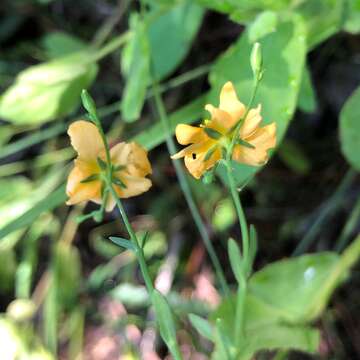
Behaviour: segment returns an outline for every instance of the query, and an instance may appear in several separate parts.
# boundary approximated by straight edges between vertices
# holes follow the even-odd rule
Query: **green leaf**
[[[135,250],[134,246],[130,240],[119,237],[115,237],[113,236],[108,238],[117,245],[122,247],[128,250],[132,250],[133,251]]]
[[[308,0],[303,2],[296,8],[296,12],[302,16],[307,30],[307,44],[309,51],[336,33],[341,30],[343,24],[347,0]]]
[[[239,284],[243,284],[246,277],[245,270],[244,261],[241,255],[241,253],[238,244],[236,243],[234,239],[230,238],[228,241],[228,254],[230,261],[231,267],[236,279]]]
[[[248,33],[249,31],[249,39],[251,42],[255,42],[263,37],[268,34],[275,31],[277,26],[278,21],[278,17],[277,13],[273,11],[268,10],[259,14],[255,19],[249,26]]]
[[[97,65],[92,62],[92,53],[85,51],[60,58],[43,64],[32,66],[18,74],[14,84],[7,89],[2,95],[0,99],[0,116],[5,119],[18,125],[40,124],[58,117],[66,115],[73,111],[79,102],[81,90],[90,86],[96,76],[97,70]]]
[[[80,183],[87,183],[92,182],[99,179],[99,175],[97,174],[93,174],[80,181]]]
[[[122,71],[126,79],[126,84],[122,96],[121,109],[122,115],[125,121],[132,122],[138,119],[139,117],[145,100],[147,87],[150,81],[150,56],[148,40],[145,23],[141,21],[137,14],[133,14],[130,19],[130,27],[132,34],[130,39],[124,48],[122,54]]]
[[[206,320],[195,314],[189,314],[188,316],[190,321],[192,325],[198,332],[201,335],[205,338],[211,340],[214,338],[212,325]]]
[[[293,16],[289,20],[279,23],[277,30],[261,38],[262,53],[264,61],[264,74],[258,90],[254,105],[262,104],[263,125],[276,121],[277,129],[277,143],[280,143],[293,116],[296,106],[306,54],[305,29],[303,23],[299,17]],[[252,48],[248,30],[218,59],[210,73],[209,79],[212,86],[212,90],[208,102],[217,104],[221,87],[228,81],[233,81],[239,98],[244,104],[248,103],[253,83],[253,76],[249,61]],[[249,180],[259,168],[233,162],[234,174],[237,182],[240,186]],[[219,165],[218,170],[222,178],[226,180],[226,170],[223,165]]]
[[[172,312],[168,303],[166,299],[158,290],[154,289],[151,295],[151,301],[154,307],[156,318],[158,324],[160,329],[160,333],[162,338],[171,351],[173,349],[176,347],[176,343],[173,342],[176,341],[176,331],[175,324]]]
[[[150,23],[148,31],[150,49],[153,68],[155,79],[159,81],[167,76],[179,66],[188,53],[195,37],[202,22],[204,12],[203,9],[192,1],[187,0],[178,2]],[[156,16],[156,10],[154,10],[154,16]],[[153,15],[150,12],[150,17]]]
[[[76,52],[86,49],[87,44],[80,39],[72,35],[65,32],[59,31],[54,31],[44,36],[41,41],[44,48],[46,52],[46,56],[50,59],[58,58]]]
[[[54,191],[45,198],[37,203],[23,214],[0,229],[0,242],[6,236],[15,231],[23,228],[33,223],[43,212],[50,211],[60,205],[64,203],[67,197],[65,193],[65,184]]]
[[[335,253],[328,252],[301,256],[301,257],[278,261],[267,266],[263,269],[257,272],[250,278],[249,287],[250,292],[266,303],[282,312],[283,320],[292,323],[302,323],[309,322],[317,318],[326,306],[333,291],[345,278],[350,268],[357,260],[360,254],[360,237],[359,235],[352,245],[340,256]]]
[[[82,103],[84,107],[87,111],[92,119],[97,119],[97,110],[95,102],[89,93],[86,89],[82,89],[81,96]]]
[[[360,32],[360,0],[348,0],[346,6],[347,4],[346,11],[346,19],[344,25],[344,30],[354,34],[356,34]]]
[[[283,322],[281,310],[272,307],[253,295],[248,293],[246,297],[244,315],[245,313],[245,332],[246,336],[241,341],[241,347],[237,358],[243,360],[251,360],[257,352],[262,350],[293,349],[314,353],[318,349],[320,337],[318,331],[302,325],[290,325]],[[222,303],[219,307],[211,316],[213,320],[221,318],[223,322],[223,333],[235,343],[234,332],[234,315],[233,310],[235,306],[235,295],[230,298],[224,299]],[[221,360],[222,358],[218,353],[212,358]]]
[[[304,67],[304,68],[300,89],[298,103],[298,107],[303,111],[308,113],[312,113],[316,111],[317,107],[317,102],[315,93],[310,74],[309,70],[307,66]]]
[[[258,351],[267,349],[268,351],[282,349],[290,349],[303,351],[311,353],[315,353],[318,349],[320,340],[320,335],[318,330],[303,326],[291,326],[283,324],[274,324],[257,329],[254,333],[248,333],[248,341],[241,351],[241,355],[239,356],[239,360],[250,360]]]
[[[349,98],[342,109],[340,115],[340,138],[341,150],[346,159],[356,170],[360,170],[360,101],[360,87],[358,87]]]
[[[206,127],[203,128],[203,129],[207,135],[211,138],[216,140],[221,138],[223,135],[214,129]]]

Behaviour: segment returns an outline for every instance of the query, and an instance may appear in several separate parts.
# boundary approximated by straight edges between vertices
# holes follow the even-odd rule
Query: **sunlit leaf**
[[[33,66],[19,73],[13,85],[8,88],[2,95],[0,99],[0,117],[13,123],[18,125],[23,124],[29,125],[40,124],[72,112],[79,103],[81,90],[89,87],[95,78],[97,71],[97,66],[92,60],[92,54],[85,51],[73,54],[45,63]]]

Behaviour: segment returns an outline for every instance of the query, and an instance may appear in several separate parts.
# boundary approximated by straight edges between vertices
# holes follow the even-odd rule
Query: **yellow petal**
[[[185,165],[188,170],[194,178],[198,179],[202,176],[204,172],[208,170],[214,166],[216,162],[220,160],[221,156],[221,152],[219,148],[217,148],[208,160],[204,160],[206,155],[209,150],[198,152],[185,156]],[[194,154],[197,156],[192,155]]]
[[[149,179],[142,177],[134,176],[126,174],[123,174],[120,178],[126,186],[126,188],[123,188],[115,185],[115,188],[118,195],[122,198],[127,198],[131,197],[136,196],[145,192],[148,191],[152,184],[152,183]]]
[[[142,177],[152,173],[151,165],[148,159],[147,155],[147,151],[139,145],[134,142],[128,144],[123,142],[116,145],[110,150],[111,160],[114,166],[121,165],[126,166],[126,171],[131,175]]]
[[[213,128],[219,132],[223,134],[224,134],[231,128],[235,125],[236,121],[237,120],[230,115],[230,114],[225,111],[221,109],[217,108],[210,104],[206,104],[205,108],[211,115],[211,122],[206,126]]]
[[[238,100],[236,92],[234,86],[230,81],[224,84],[220,93],[220,101],[219,108],[230,114],[233,119],[233,123],[236,123],[244,114],[245,110],[245,106]]]
[[[241,126],[239,134],[240,134],[240,138],[244,139],[252,134],[259,126],[262,120],[262,118],[260,114],[261,110],[261,105],[259,104],[256,109],[251,109],[246,117],[246,118],[242,126]]]
[[[246,141],[252,144],[256,147],[261,147],[267,149],[268,149],[272,148],[276,146],[276,123],[274,122],[266,126],[259,128],[250,136],[245,138]]]
[[[101,190],[101,185],[100,181],[96,180],[88,183],[82,183],[80,182],[92,174],[91,169],[85,170],[87,168],[86,164],[82,164],[78,161],[76,161],[75,166],[70,173],[68,177],[66,192],[69,197],[68,201],[65,204],[70,205],[76,204],[83,201],[88,201],[95,197],[99,197]]]
[[[275,147],[276,143],[276,123],[271,124],[266,126],[258,129],[249,137],[244,140],[255,146],[255,148],[249,148],[245,146],[239,145],[235,146],[232,158],[237,162],[244,163],[249,165],[256,166],[262,165],[268,161],[268,150]]]
[[[104,150],[104,146],[101,137],[97,128],[94,124],[84,120],[80,120],[74,122],[69,126],[68,133],[70,137],[72,145],[77,152],[79,157],[80,158],[87,161],[96,161],[97,156]]]
[[[182,145],[186,145],[204,140],[205,136],[204,132],[202,128],[192,126],[184,124],[180,124],[176,126],[175,134],[178,142]]]

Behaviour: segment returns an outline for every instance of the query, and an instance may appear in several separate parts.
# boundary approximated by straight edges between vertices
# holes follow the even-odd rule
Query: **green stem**
[[[92,62],[96,62],[100,60],[120,47],[126,43],[130,37],[131,33],[130,31],[126,31],[126,32],[116,37],[105,45],[99,50],[98,50],[94,56],[91,60]]]
[[[247,288],[247,286],[245,278],[244,278],[242,282],[239,285],[237,292],[237,298],[235,316],[235,339],[236,347],[239,351],[241,340],[243,340],[245,336],[244,310],[245,308],[245,300]]]
[[[221,265],[211,241],[198,209],[193,198],[190,187],[182,167],[178,160],[172,160],[180,186],[187,203],[196,226],[203,240],[205,246],[212,262],[219,282],[223,292],[227,297],[230,293]],[[176,153],[176,147],[171,135],[168,119],[162,99],[159,92],[158,85],[153,81],[153,91],[156,107],[162,124],[166,135],[166,143],[169,153],[172,154]]]
[[[318,216],[315,221],[306,234],[295,249],[292,255],[297,256],[305,252],[312,245],[321,229],[322,226],[328,218],[335,210],[339,204],[343,199],[343,195],[348,187],[352,182],[356,176],[356,172],[350,168],[341,182],[331,197],[327,202],[322,212]]]
[[[339,237],[339,238],[335,247],[335,251],[340,252],[346,247],[349,242],[351,233],[352,233],[354,229],[357,224],[360,217],[360,197],[359,197],[356,202]]]
[[[232,167],[231,160],[227,159],[226,162],[227,175],[228,179],[229,187],[231,194],[236,210],[241,230],[242,240],[242,249],[244,262],[246,263],[248,259],[249,249],[249,236],[247,223],[245,215],[236,186],[235,180],[233,175],[233,171]]]
[[[145,282],[147,288],[150,296],[154,289],[154,287],[151,278],[149,274],[144,255],[143,250],[140,245],[137,238],[136,234],[131,225],[128,218],[122,203],[113,187],[110,179],[108,179],[108,188],[111,194],[115,200],[117,206],[119,210],[124,223],[133,244],[135,248],[135,253],[137,257],[140,267],[141,272]]]

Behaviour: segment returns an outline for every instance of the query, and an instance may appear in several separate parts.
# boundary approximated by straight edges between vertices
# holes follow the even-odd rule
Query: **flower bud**
[[[253,46],[250,58],[251,67],[255,78],[256,80],[260,80],[262,73],[262,57],[261,46],[259,42],[256,42]]]

